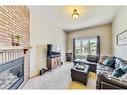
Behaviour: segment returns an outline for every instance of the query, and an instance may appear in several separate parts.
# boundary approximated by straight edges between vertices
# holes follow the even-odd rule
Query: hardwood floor
[[[74,81],[71,82],[69,86],[69,89],[96,89],[96,73],[90,72],[87,85],[85,86],[84,84]]]

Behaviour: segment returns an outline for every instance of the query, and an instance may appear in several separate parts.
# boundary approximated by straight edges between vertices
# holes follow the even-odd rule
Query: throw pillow
[[[116,77],[120,77],[126,73],[122,71],[121,68],[116,68],[113,72],[111,76]]]
[[[122,71],[124,71],[126,74],[127,70],[127,65],[123,65],[125,66],[121,67]]]
[[[115,68],[119,68],[122,63],[121,64],[122,60],[123,59],[117,58],[115,60]]]
[[[112,58],[106,58],[105,62],[104,60],[102,64],[106,66],[110,66],[108,67],[112,66],[113,63],[114,65],[115,60]]]
[[[123,60],[122,60],[120,61],[119,62],[119,67],[117,68],[122,68],[120,69],[126,73],[127,71],[127,62]]]

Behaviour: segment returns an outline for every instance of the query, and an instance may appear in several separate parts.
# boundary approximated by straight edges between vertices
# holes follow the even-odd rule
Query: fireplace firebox
[[[21,58],[18,58],[14,60],[4,63],[0,64],[0,89],[16,89],[21,85],[24,80],[24,57],[19,57]]]

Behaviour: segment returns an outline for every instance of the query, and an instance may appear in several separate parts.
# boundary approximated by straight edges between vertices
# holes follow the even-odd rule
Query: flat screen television
[[[62,53],[61,52],[61,45],[59,44],[47,44],[47,56],[58,54]]]

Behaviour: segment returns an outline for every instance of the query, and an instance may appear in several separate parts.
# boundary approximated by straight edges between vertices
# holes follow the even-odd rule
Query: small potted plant
[[[15,41],[16,45],[17,46],[21,45],[19,43],[21,37],[18,35],[15,36],[16,42]]]

